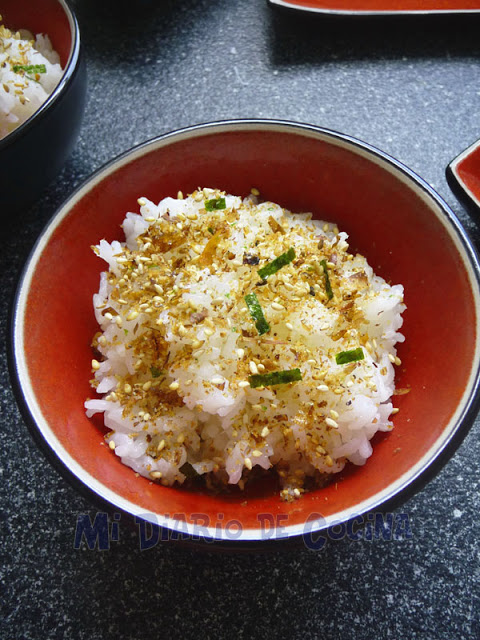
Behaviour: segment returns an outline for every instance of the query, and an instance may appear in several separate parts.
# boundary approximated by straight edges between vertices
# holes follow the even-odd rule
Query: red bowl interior
[[[289,4],[316,10],[358,12],[373,12],[377,13],[394,12],[401,12],[450,11],[471,10],[480,9],[480,0],[286,0]]]
[[[59,53],[62,67],[67,64],[70,54],[73,39],[68,18],[62,5],[56,0],[11,0],[0,0],[0,13],[3,19],[3,24],[11,30],[27,29],[35,35],[40,33],[48,35],[55,50]]]
[[[364,156],[331,142],[278,131],[230,131],[205,134],[149,151],[101,179],[73,206],[46,244],[33,276],[26,303],[24,340],[29,375],[42,412],[66,451],[105,486],[150,513],[171,514],[206,514],[212,527],[219,517],[240,520],[243,528],[259,528],[258,513],[286,514],[289,525],[302,524],[314,512],[326,517],[353,507],[384,490],[419,462],[444,432],[464,392],[472,368],[476,337],[476,311],[471,287],[458,249],[425,200],[396,176]],[[394,398],[400,412],[394,418],[395,430],[375,440],[374,453],[364,467],[352,467],[328,487],[308,494],[295,504],[282,503],[276,493],[265,487],[247,493],[225,497],[159,486],[136,476],[103,443],[104,428],[84,415],[83,400],[94,395],[89,385],[92,355],[89,344],[96,330],[91,295],[98,289],[99,275],[105,264],[95,257],[90,247],[101,239],[123,239],[120,226],[126,211],[138,211],[137,198],[142,195],[156,201],[168,195],[195,190],[199,186],[214,187],[245,196],[254,185],[266,197],[294,211],[312,211],[318,217],[333,221],[350,234],[351,248],[364,254],[376,271],[390,282],[404,284],[407,308],[403,330],[407,340],[398,350],[403,363],[397,373],[397,388],[411,387],[411,392]]]

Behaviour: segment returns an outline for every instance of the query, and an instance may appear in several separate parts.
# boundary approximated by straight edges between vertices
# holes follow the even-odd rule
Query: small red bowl
[[[447,180],[452,190],[461,202],[477,217],[480,211],[480,140],[477,140],[448,164],[446,171]]]
[[[3,24],[11,30],[27,29],[35,35],[40,33],[48,35],[54,49],[58,52],[63,70],[63,75],[58,85],[42,106],[26,121],[0,141],[0,192],[2,196],[1,218],[8,221],[12,213],[18,212],[34,203],[43,190],[58,174],[71,152],[77,139],[84,110],[86,87],[86,71],[80,44],[80,31],[75,15],[65,0],[0,0],[0,12]]]
[[[42,233],[23,270],[12,312],[10,360],[12,379],[20,407],[36,439],[59,469],[73,482],[116,509],[155,522],[172,535],[179,531],[216,540],[257,541],[297,537],[357,518],[368,512],[389,508],[409,497],[434,475],[463,439],[478,410],[479,361],[479,267],[473,247],[452,211],[424,181],[391,157],[353,138],[316,127],[280,121],[244,120],[195,126],[146,142],[107,164],[78,189],[57,212]],[[362,468],[352,466],[328,487],[310,492],[294,503],[281,502],[277,491],[262,484],[244,494],[226,496],[160,486],[134,474],[103,443],[104,427],[85,416],[83,401],[91,395],[91,339],[96,330],[92,301],[102,266],[89,247],[102,239],[122,239],[120,225],[126,212],[138,210],[137,198],[144,195],[154,201],[199,187],[209,186],[246,196],[255,185],[264,197],[295,211],[312,211],[316,216],[333,221],[350,234],[351,248],[364,254],[377,273],[393,283],[404,284],[407,309],[402,330],[407,339],[398,352],[403,363],[397,374],[397,388],[411,388],[410,393],[394,397],[400,411],[394,418],[395,430],[375,439],[373,455]]]

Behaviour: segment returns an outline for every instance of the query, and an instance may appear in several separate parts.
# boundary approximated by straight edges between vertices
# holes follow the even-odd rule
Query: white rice
[[[87,416],[103,411],[109,447],[137,473],[165,485],[182,482],[193,472],[215,484],[243,486],[260,469],[274,469],[280,477],[282,499],[295,499],[307,488],[342,470],[348,462],[362,466],[372,453],[371,439],[378,431],[390,431],[394,385],[394,364],[400,364],[394,344],[402,341],[403,286],[391,286],[373,273],[364,256],[348,254],[347,235],[331,224],[311,219],[311,214],[293,214],[271,202],[258,202],[256,195],[243,199],[205,188],[184,199],[166,198],[156,205],[145,198],[139,199],[140,213],[127,213],[123,226],[127,242],[101,240],[94,250],[110,267],[101,276],[99,292],[94,295],[94,309],[100,329],[93,342],[98,354],[92,364],[95,375],[92,384],[103,398],[86,401]],[[300,369],[301,381],[251,388],[250,375]],[[255,291],[271,330],[260,335],[244,297]],[[257,271],[293,246],[296,258],[262,282]],[[336,355],[359,348],[363,359],[339,366]],[[221,203],[225,197],[225,209],[206,211],[206,201]],[[322,259],[325,263],[333,296],[330,300]]]
[[[59,55],[54,51],[47,35],[38,34],[35,38],[29,31],[12,32],[0,24],[0,139],[6,136],[32,116],[51,94],[59,82],[63,72],[60,63]],[[21,69],[14,71],[14,67],[28,67]]]

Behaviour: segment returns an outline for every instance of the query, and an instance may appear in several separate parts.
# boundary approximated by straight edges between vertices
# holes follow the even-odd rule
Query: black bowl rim
[[[15,129],[4,137],[0,139],[0,154],[11,145],[15,144],[20,138],[28,134],[30,130],[36,126],[39,120],[44,118],[46,114],[59,100],[71,82],[77,68],[81,59],[80,54],[81,49],[80,30],[76,16],[68,0],[56,0],[63,9],[69,22],[72,35],[72,39],[69,57],[61,78],[59,82],[53,91],[45,101],[28,119]]]
[[[480,305],[480,265],[475,249],[462,225],[447,203],[424,179],[395,158],[371,145],[349,135],[314,125],[291,121],[272,119],[230,119],[198,124],[168,132],[145,141],[125,151],[103,165],[83,181],[54,213],[40,234],[25,263],[19,278],[10,310],[8,324],[8,362],[10,375],[17,403],[34,440],[52,464],[69,483],[94,503],[133,516],[142,518],[174,533],[195,537],[197,529],[180,521],[142,512],[124,505],[128,502],[122,499],[117,502],[110,497],[115,493],[109,490],[102,494],[79,477],[59,455],[48,441],[29,406],[21,382],[22,378],[17,363],[15,338],[20,310],[20,298],[29,268],[40,245],[67,213],[82,191],[93,187],[105,175],[154,148],[184,139],[227,130],[263,129],[284,131],[329,140],[332,144],[342,145],[377,162],[382,170],[394,171],[396,175],[407,179],[406,183],[431,199],[432,211],[450,232],[450,236],[458,242],[465,267],[471,268],[471,282],[477,309]],[[415,473],[395,483],[396,487],[382,491],[355,510],[340,512],[339,517],[316,522],[309,532],[318,534],[335,526],[350,522],[373,512],[383,512],[397,507],[410,498],[438,473],[460,445],[473,423],[480,408],[480,393],[479,318],[477,313],[476,351],[470,378],[468,395],[463,398],[448,434],[441,445],[424,456]],[[206,539],[224,544],[233,548],[267,542],[271,544],[288,539],[303,539],[305,531],[300,525],[292,525],[277,532],[267,540],[258,536],[259,530],[245,530],[237,541],[229,540],[212,528],[202,528],[202,536]]]

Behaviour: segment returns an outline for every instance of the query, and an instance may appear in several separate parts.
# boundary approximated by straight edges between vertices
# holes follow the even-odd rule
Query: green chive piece
[[[205,209],[208,211],[222,210],[226,208],[226,202],[224,197],[220,197],[218,198],[212,199],[205,201]]]
[[[158,378],[161,374],[162,373],[161,370],[154,366],[151,366],[150,369],[151,374],[153,378]]]
[[[255,293],[250,293],[245,296],[245,301],[252,317],[255,322],[255,325],[260,335],[266,333],[270,330],[270,326],[265,318],[262,308]]]
[[[214,229],[212,227],[208,227],[207,229],[211,235],[214,235],[215,233]]]
[[[330,301],[333,297],[333,293],[327,266],[327,262],[324,258],[320,263],[323,269],[325,277],[325,285],[327,297]]]
[[[340,352],[341,353],[336,354],[335,358],[338,365],[343,365],[348,363],[353,362],[359,361],[364,359],[364,353],[362,348],[359,347],[354,349]]]
[[[251,387],[254,388],[288,383],[302,380],[302,375],[300,369],[296,368],[296,369],[274,372],[266,374],[258,374],[249,376],[249,382]]]
[[[41,64],[37,65],[14,65],[12,70],[16,73],[21,70],[22,70],[28,73],[46,73],[46,65],[44,64]]]
[[[290,248],[288,251],[282,254],[273,260],[260,269],[258,271],[259,276],[264,280],[275,273],[282,268],[294,260],[296,254],[294,249]]]

